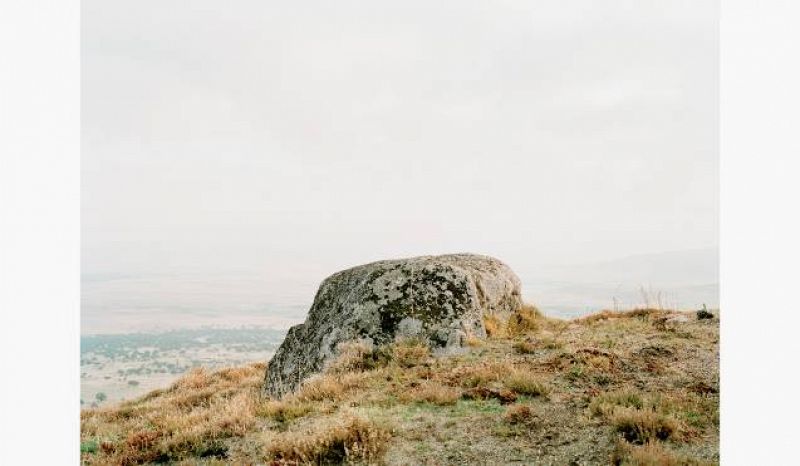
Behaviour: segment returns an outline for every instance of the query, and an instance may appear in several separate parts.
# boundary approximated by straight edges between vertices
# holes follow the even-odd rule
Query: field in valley
[[[285,332],[278,330],[255,328],[221,329],[202,328],[152,333],[113,334],[82,336],[81,341],[81,406],[86,407],[97,407],[135,398],[155,389],[167,386],[187,371],[200,367],[211,369],[268,360],[282,340]]]

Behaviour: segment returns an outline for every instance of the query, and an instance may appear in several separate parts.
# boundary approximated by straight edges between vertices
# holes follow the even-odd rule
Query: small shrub
[[[289,432],[280,434],[271,439],[266,449],[267,457],[289,463],[338,464],[359,461],[374,463],[378,462],[384,454],[391,435],[390,430],[371,421],[357,417],[347,417],[333,424],[304,432]]]
[[[80,443],[80,449],[81,453],[90,453],[92,454],[97,452],[99,445],[96,440],[90,440]]]
[[[697,319],[700,320],[712,319],[714,318],[714,314],[708,311],[704,303],[703,308],[703,309],[697,311],[696,316],[697,314]]]
[[[585,370],[583,366],[575,364],[571,366],[569,370],[565,375],[567,379],[573,382],[586,378]]]
[[[618,407],[611,412],[610,421],[615,430],[621,434],[626,441],[637,444],[644,444],[651,441],[660,440],[665,440],[671,437],[678,429],[677,423],[673,418],[663,415],[651,410],[641,410],[633,408]]]
[[[642,444],[652,440],[676,439],[685,441],[718,424],[719,414],[718,401],[709,397],[705,397],[688,392],[648,394],[630,391],[619,391],[601,394],[593,398],[589,404],[588,411],[593,416],[601,418],[622,434],[624,439],[632,443]]]
[[[113,454],[116,450],[116,448],[115,444],[109,441],[104,441],[99,444],[101,452],[107,455]]]
[[[534,396],[546,396],[549,392],[547,387],[536,374],[525,371],[513,371],[504,381],[506,387],[511,390],[521,395]]]
[[[585,363],[590,367],[596,370],[605,371],[611,371],[613,364],[612,359],[606,356],[602,355],[590,355],[584,358]]]
[[[503,417],[505,421],[511,424],[519,424],[524,423],[528,421],[532,418],[533,413],[529,406],[523,405],[513,405],[506,409]]]
[[[611,376],[607,374],[598,374],[593,377],[593,381],[597,384],[601,386],[606,386],[612,383],[615,379]]]

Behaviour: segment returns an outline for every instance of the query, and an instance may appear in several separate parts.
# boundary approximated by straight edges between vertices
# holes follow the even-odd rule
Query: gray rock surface
[[[295,390],[305,378],[321,371],[335,355],[339,343],[355,340],[362,340],[374,345],[387,344],[404,337],[422,338],[437,353],[453,353],[462,348],[468,335],[482,338],[486,336],[482,316],[487,313],[505,317],[522,306],[520,280],[507,265],[492,257],[469,254],[451,254],[374,262],[341,271],[325,279],[319,289],[305,322],[290,329],[284,341],[268,365],[264,389],[266,395],[276,398]]]

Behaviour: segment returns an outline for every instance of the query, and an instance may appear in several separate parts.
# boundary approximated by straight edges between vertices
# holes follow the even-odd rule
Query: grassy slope
[[[134,464],[146,462],[169,462],[191,464],[334,464],[338,462],[400,464],[718,464],[718,320],[697,320],[694,315],[651,310],[614,314],[609,312],[570,322],[543,318],[530,307],[509,322],[487,321],[492,337],[484,341],[472,340],[470,351],[460,356],[432,358],[424,347],[408,341],[373,353],[358,345],[349,345],[328,373],[313,380],[296,394],[277,401],[260,399],[263,363],[209,373],[201,370],[190,373],[170,387],[112,408],[85,410],[81,413],[82,458],[85,464]]]

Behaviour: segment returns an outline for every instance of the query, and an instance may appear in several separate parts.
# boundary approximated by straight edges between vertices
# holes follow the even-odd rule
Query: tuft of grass
[[[559,349],[563,348],[564,344],[563,342],[555,338],[551,337],[544,337],[540,340],[540,344],[543,348],[552,350]]]
[[[511,424],[521,424],[527,422],[532,418],[533,414],[532,410],[526,405],[513,405],[507,408],[503,416],[504,421]]]
[[[200,389],[209,387],[214,382],[211,376],[205,368],[199,367],[201,368],[194,368],[174,383],[170,388],[171,391],[188,390]]]
[[[256,416],[271,418],[277,422],[284,423],[297,419],[312,413],[315,409],[313,403],[303,402],[294,399],[286,400],[269,400],[259,405],[256,411]]]
[[[622,441],[618,441],[611,456],[611,464],[618,466],[710,466],[717,463],[708,462],[677,455],[666,448],[663,444],[656,442],[649,442],[642,445],[632,445]]]
[[[506,327],[509,335],[516,336],[538,331],[541,327],[541,323],[544,319],[544,317],[536,307],[531,305],[525,305],[510,316]]]
[[[226,450],[221,441],[227,438],[243,436],[253,428],[256,420],[255,413],[260,387],[263,382],[264,364],[253,365],[213,372],[200,369],[192,371],[175,382],[169,389],[154,391],[140,399],[105,408],[85,410],[81,412],[82,463],[90,465],[104,465],[109,464],[130,465],[156,461],[175,462],[199,456],[224,455]],[[85,448],[98,438],[103,439],[98,448]]]
[[[673,418],[651,410],[643,410],[632,408],[618,407],[612,411],[609,421],[614,428],[628,442],[641,445],[652,441],[669,439],[675,433],[678,431],[678,422]]]
[[[539,396],[546,397],[549,393],[549,389],[546,384],[542,381],[538,375],[528,371],[516,370],[507,376],[504,381],[505,386],[510,390],[522,395],[532,396],[534,397]]]
[[[534,354],[536,350],[543,349],[553,350],[554,349],[560,349],[564,346],[562,342],[552,337],[543,337],[535,340],[530,338],[524,340],[516,341],[513,345],[513,349],[520,354]]]
[[[388,361],[388,357],[382,358],[383,353],[375,350],[374,346],[364,341],[358,340],[340,343],[337,347],[337,357],[330,362],[325,369],[325,372],[334,374],[361,371],[373,369],[379,367],[385,366]]]
[[[588,410],[593,416],[606,418],[611,416],[614,410],[618,407],[641,409],[645,408],[645,401],[640,393],[632,391],[616,391],[614,392],[607,392],[594,397],[589,404]]]
[[[492,314],[485,314],[483,317],[483,322],[487,337],[492,338],[501,338],[507,335],[505,327],[500,319],[496,315]]]
[[[502,362],[484,363],[473,366],[468,366],[463,372],[458,375],[458,383],[465,387],[484,387],[489,385],[494,382],[500,382],[509,372],[513,371],[513,366],[503,360]]]
[[[522,354],[533,354],[537,350],[537,346],[534,342],[527,340],[518,341],[513,344],[513,348],[517,353]]]
[[[422,364],[431,356],[430,349],[424,342],[414,339],[409,339],[396,342],[391,346],[392,356],[392,361],[401,367],[406,368],[414,367]]]
[[[467,346],[474,348],[479,348],[485,346],[485,342],[481,339],[476,337],[473,335],[468,335],[466,342]]]
[[[605,310],[589,315],[575,319],[575,322],[583,324],[589,324],[612,319],[627,319],[636,318],[646,320],[663,316],[668,314],[671,312],[661,309],[645,308],[626,311],[615,311]]]
[[[419,402],[424,402],[439,406],[444,406],[455,405],[462,395],[462,391],[456,388],[443,385],[431,382],[425,382],[406,395],[401,397],[401,399]]]
[[[328,400],[333,401],[341,400],[347,393],[355,389],[363,387],[367,376],[363,373],[346,373],[344,374],[324,374],[315,376],[306,380],[295,394],[291,395],[298,400],[303,402],[322,401]]]
[[[506,389],[494,389],[483,387],[477,387],[466,390],[462,394],[462,398],[470,400],[488,400],[493,399],[498,401],[502,404],[512,403],[517,400],[517,395],[513,391]]]
[[[98,449],[99,445],[96,440],[92,439],[87,441],[81,442],[80,449],[81,453],[96,453]]]
[[[588,409],[591,415],[603,419],[615,428],[629,442],[642,444],[650,440],[661,440],[678,437],[684,439],[695,436],[699,433],[718,426],[719,416],[718,403],[713,399],[692,393],[669,393],[647,394],[631,391],[607,392],[594,397],[589,404]]]
[[[334,423],[302,432],[285,432],[269,438],[266,450],[267,458],[285,463],[337,464],[361,461],[373,464],[379,461],[385,453],[388,442],[392,434],[390,429],[363,418],[348,415]]]

